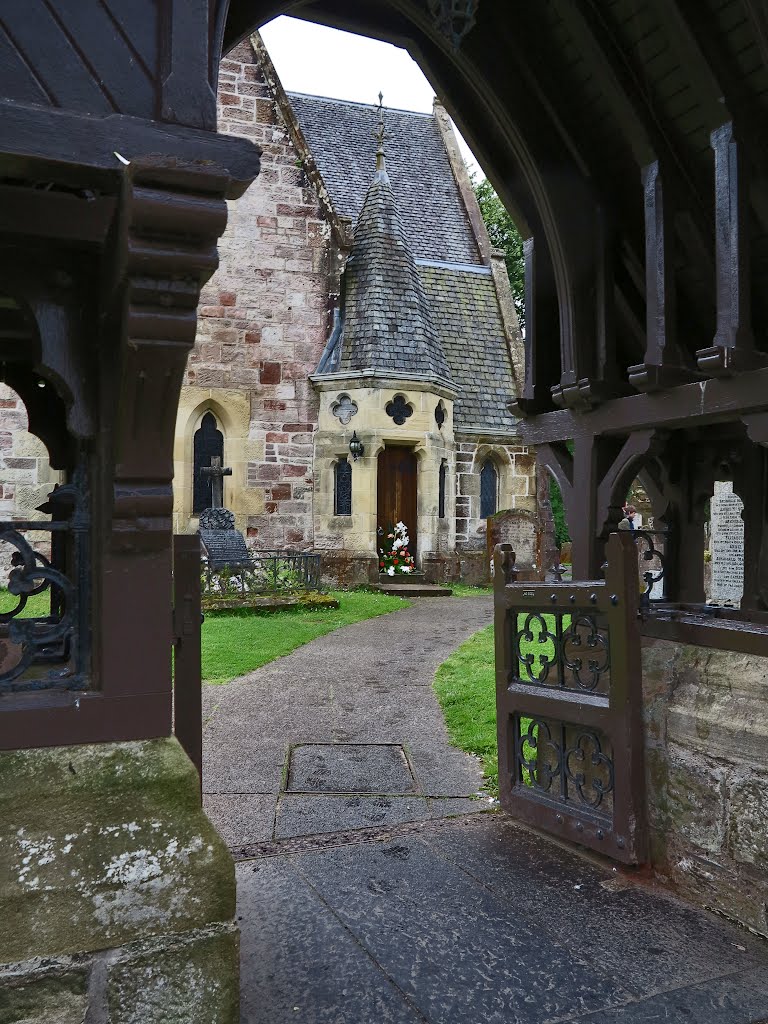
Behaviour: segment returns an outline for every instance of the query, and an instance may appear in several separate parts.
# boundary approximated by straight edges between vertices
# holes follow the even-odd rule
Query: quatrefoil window
[[[406,421],[413,413],[413,408],[406,400],[405,396],[401,394],[397,394],[392,401],[387,404],[385,408],[386,413],[393,419],[396,425],[403,425]]]
[[[341,394],[331,410],[334,416],[338,418],[343,425],[347,425],[350,421],[358,412],[358,405],[346,394]]]

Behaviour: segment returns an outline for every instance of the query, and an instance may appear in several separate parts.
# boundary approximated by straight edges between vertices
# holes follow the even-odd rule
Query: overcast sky
[[[263,27],[261,33],[284,87],[288,90],[377,105],[379,91],[383,93],[385,107],[425,112],[431,111],[434,92],[421,70],[406,51],[390,44],[296,19],[281,16]],[[459,136],[462,152],[470,167],[479,171],[470,150]]]

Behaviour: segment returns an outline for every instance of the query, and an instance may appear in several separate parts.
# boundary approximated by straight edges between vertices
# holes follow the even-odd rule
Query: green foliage
[[[226,683],[296,649],[306,643],[345,625],[381,615],[408,606],[409,602],[387,594],[365,591],[333,592],[340,605],[339,609],[313,609],[293,608],[261,614],[255,609],[223,614],[207,612],[202,628],[202,658],[204,682],[216,684]]]
[[[472,184],[492,245],[504,252],[506,265],[516,309],[521,328],[525,325],[524,261],[522,239],[511,217],[488,180],[477,181],[473,178]]]
[[[555,526],[556,543],[560,548],[566,542],[570,540],[563,499],[561,491],[558,484],[554,479],[550,478],[550,503]]]
[[[458,748],[477,755],[482,763],[486,789],[493,795],[498,794],[498,762],[496,726],[494,648],[494,634],[492,625],[477,633],[457,649],[437,670],[434,687],[445,717],[451,743]]]
[[[444,714],[451,742],[454,746],[478,756],[482,763],[486,789],[493,795],[498,795],[498,762],[496,713],[494,626],[490,625],[474,635],[454,652],[437,670],[434,685],[437,697]],[[520,653],[524,657],[532,654],[531,671],[535,677],[541,673],[544,660],[551,660],[555,653],[552,641],[541,642],[541,625],[531,623],[532,641],[521,640]],[[545,613],[544,618],[548,631],[555,628],[554,616]],[[522,730],[528,729],[530,719],[522,718]],[[517,628],[522,629],[525,616],[519,615]],[[563,627],[567,628],[571,620],[567,615],[563,621]],[[524,783],[529,786],[528,772],[524,770]]]

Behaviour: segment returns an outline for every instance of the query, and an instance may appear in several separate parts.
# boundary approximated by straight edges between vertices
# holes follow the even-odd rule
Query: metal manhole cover
[[[291,748],[286,789],[288,793],[395,794],[409,794],[416,790],[415,782],[402,746],[397,744],[301,744]]]

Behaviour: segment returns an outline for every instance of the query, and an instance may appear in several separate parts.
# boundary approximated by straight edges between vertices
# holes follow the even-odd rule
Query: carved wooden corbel
[[[113,545],[132,548],[141,534],[140,547],[168,544],[172,511],[173,445],[177,404],[189,353],[195,341],[196,311],[200,290],[219,264],[216,243],[226,224],[227,212],[225,198],[229,177],[216,166],[182,164],[168,160],[132,164],[126,169],[113,257],[113,285],[110,313],[103,343],[110,344],[112,329],[119,335],[118,349],[106,370],[108,390],[117,410],[113,448],[114,485],[112,515]]]

